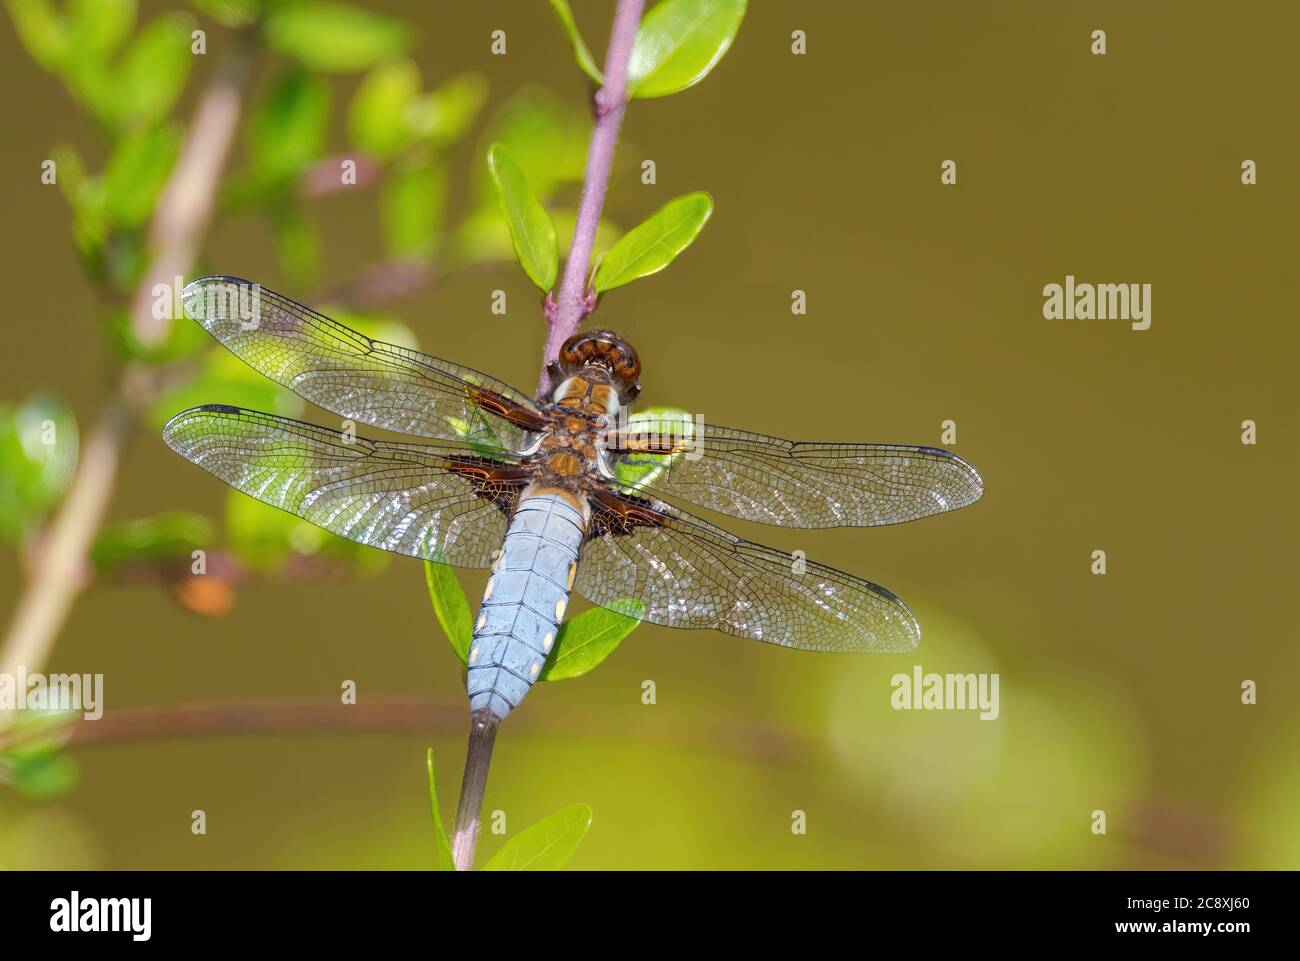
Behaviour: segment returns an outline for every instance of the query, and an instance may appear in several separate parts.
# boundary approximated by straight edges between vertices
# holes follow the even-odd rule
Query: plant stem
[[[486,709],[472,713],[465,766],[452,845],[453,858],[456,870],[467,871],[472,869],[491,757],[500,721]]]
[[[605,83],[593,98],[595,117],[574,233],[557,298],[547,308],[548,334],[539,382],[538,397],[542,400],[551,386],[547,365],[555,360],[564,341],[576,331],[582,320],[593,309],[586,287],[595,237],[604,204],[616,144],[627,101],[627,71],[645,0],[618,0],[604,71]]]
[[[559,348],[591,310],[585,286],[596,232],[602,211],[619,131],[626,104],[626,75],[645,0],[618,0],[606,58],[605,83],[593,98],[595,117],[575,229],[557,301],[547,301],[548,334],[537,393],[540,400],[550,388],[548,365],[558,357]],[[500,721],[485,710],[472,713],[465,768],[452,846],[456,870],[472,869],[492,751]]]
[[[14,676],[22,665],[30,671],[40,671],[76,593],[85,576],[86,550],[106,511],[124,439],[128,431],[129,415],[123,403],[111,401],[86,439],[75,476],[39,550],[13,618],[10,630],[0,654],[0,676]]]
[[[254,39],[248,32],[234,35],[228,55],[218,68],[216,77],[200,98],[178,161],[161,194],[150,225],[149,238],[153,258],[140,283],[133,303],[131,322],[134,336],[147,346],[156,346],[166,338],[172,320],[154,317],[155,284],[171,285],[193,267],[212,216],[222,168],[238,127],[244,90],[250,72]]]
[[[89,435],[68,492],[51,525],[47,543],[30,571],[0,654],[0,672],[14,673],[21,664],[34,673],[43,667],[84,577],[86,555],[106,512],[121,452],[134,412],[149,399],[140,388],[152,378],[129,366]],[[241,35],[213,82],[201,98],[181,155],[156,208],[150,230],[153,258],[136,292],[132,328],[142,343],[157,343],[167,332],[152,315],[155,282],[173,284],[175,275],[189,270],[210,219],[222,165],[233,140],[248,72],[250,38]],[[0,729],[6,724],[0,714]]]
[[[158,740],[291,734],[300,735],[351,733],[438,735],[450,737],[463,731],[464,698],[435,699],[382,696],[364,698],[355,705],[341,705],[337,697],[272,698],[216,702],[193,702],[151,707],[105,709],[103,716],[95,720],[77,719],[68,726],[68,747],[80,749]],[[724,716],[708,719],[709,741],[700,746],[697,722],[680,723],[659,722],[650,727],[638,722],[604,724],[598,736],[611,742],[686,747],[769,764],[805,764],[824,755],[822,744],[799,733],[758,719]],[[524,714],[511,724],[518,737],[569,737],[589,720],[585,715],[561,709],[540,715]],[[0,732],[0,751],[51,737],[43,727]]]

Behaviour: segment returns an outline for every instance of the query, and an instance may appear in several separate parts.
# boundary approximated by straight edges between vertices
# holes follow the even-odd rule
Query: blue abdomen
[[[486,587],[470,650],[467,680],[471,711],[488,710],[500,720],[517,707],[540,672],[555,641],[573,583],[585,526],[582,516],[570,500],[558,493],[542,492],[522,498],[505,536],[501,554]]]

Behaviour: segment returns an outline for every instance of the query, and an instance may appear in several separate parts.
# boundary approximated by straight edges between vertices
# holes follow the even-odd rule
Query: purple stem
[[[593,99],[595,117],[574,234],[557,298],[553,301],[548,298],[545,312],[548,325],[548,333],[537,397],[543,400],[552,385],[547,365],[557,359],[562,343],[577,330],[581,322],[595,307],[586,287],[594,241],[604,202],[615,148],[627,100],[627,71],[645,0],[618,0],[604,71],[605,82]]]

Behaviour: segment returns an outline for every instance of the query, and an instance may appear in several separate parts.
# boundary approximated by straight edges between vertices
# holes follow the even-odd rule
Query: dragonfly
[[[627,416],[641,390],[639,354],[612,330],[579,331],[567,340],[548,369],[554,388],[541,402],[477,370],[369,337],[279,294],[240,278],[216,275],[193,281],[181,292],[184,311],[227,349],[268,378],[346,421],[338,430],[231,405],[206,404],[179,413],[166,424],[162,436],[174,451],[241,492],[359,544],[463,568],[490,568],[468,656],[467,682],[472,717],[504,720],[536,681],[551,651],[573,591],[600,606],[626,612],[630,600],[644,621],[675,628],[708,629],[788,648],[822,652],[904,652],[917,647],[921,630],[906,603],[884,587],[795,554],[750,542],[664,499],[682,501],[716,513],[787,528],[869,527],[909,521],[971,505],[983,495],[982,479],[970,464],[946,449],[897,444],[801,442],[669,416]],[[419,442],[362,437],[354,431],[357,422]]]

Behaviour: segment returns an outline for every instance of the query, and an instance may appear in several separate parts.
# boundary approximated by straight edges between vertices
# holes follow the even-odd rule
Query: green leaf
[[[196,377],[161,396],[150,408],[150,422],[158,430],[174,415],[184,409],[206,403],[219,402],[287,416],[295,416],[301,412],[302,402],[296,395],[265,377],[225,350],[215,349],[206,355]]]
[[[17,543],[62,497],[74,474],[79,452],[79,438],[76,423],[67,407],[50,395],[36,395],[17,408],[0,404],[0,539]]]
[[[448,838],[440,815],[437,791],[437,784],[433,752],[431,746],[427,751],[427,772],[430,798],[435,835],[435,845],[438,870],[447,871],[454,871],[454,863]]]
[[[319,552],[321,545],[328,533],[289,513],[267,505],[238,491],[227,491],[225,516],[226,542],[242,561],[255,571],[268,572],[277,569],[293,554],[313,555]]]
[[[426,581],[432,607],[442,629],[456,655],[462,663],[467,665],[473,632],[472,621],[468,599],[451,566],[426,560],[425,565]]]
[[[142,226],[152,215],[157,198],[167,181],[180,150],[182,135],[179,125],[172,123],[122,137],[114,149],[104,173],[105,212],[113,224],[130,229]]]
[[[458,140],[469,130],[481,109],[487,94],[486,84],[479,74],[468,73],[451,78],[436,89],[414,99],[408,106],[404,121],[416,139],[430,142],[440,147]]]
[[[255,22],[262,9],[261,0],[192,0],[194,6],[214,19],[222,26],[233,29],[247,26]]]
[[[583,612],[562,625],[557,635],[553,649],[539,677],[543,682],[575,678],[587,673],[603,662],[638,625],[645,609],[644,604],[637,599],[625,599],[615,602],[614,609],[594,608]]]
[[[69,25],[49,0],[5,0],[20,40],[30,56],[39,66],[48,71],[56,71],[64,61],[71,46]]]
[[[128,48],[120,66],[104,92],[110,97],[115,124],[120,128],[153,125],[167,115],[183,89],[195,57],[191,52],[191,33],[197,24],[188,13],[174,13],[157,18],[139,32]]]
[[[103,59],[111,55],[131,33],[135,24],[137,5],[135,0],[72,0],[68,6],[71,48],[80,56],[92,56]]]
[[[663,0],[646,15],[639,28],[629,64],[628,89],[629,97],[650,98],[668,95],[692,86],[709,73],[730,47],[746,11],[746,0]]]
[[[107,315],[107,326],[114,346],[121,356],[151,364],[162,364],[190,357],[211,346],[213,340],[200,325],[188,321],[169,323],[165,340],[160,343],[147,345],[140,342],[132,329],[130,311],[124,306],[109,308]],[[183,318],[172,317],[175,322]]]
[[[349,111],[349,129],[353,144],[377,158],[389,161],[405,149],[425,143],[440,148],[461,138],[473,124],[486,97],[486,86],[481,76],[470,73],[453,77],[435,90],[420,94],[420,71],[410,59],[402,59],[378,66],[368,74],[353,99]]]
[[[544,87],[527,87],[513,95],[495,114],[489,124],[489,132],[484,141],[484,150],[493,143],[502,143],[523,172],[540,201],[547,202],[558,188],[583,180],[590,129],[590,119]],[[492,205],[496,191],[487,167],[475,167],[475,173],[481,178],[475,187],[480,205]]]
[[[387,250],[395,257],[420,260],[433,256],[440,236],[443,210],[447,190],[446,175],[441,165],[433,164],[393,172],[385,181],[380,192],[380,213]]]
[[[77,784],[80,770],[72,759],[54,747],[42,746],[15,748],[0,754],[0,775],[20,793],[34,799],[48,799],[66,794]]]
[[[616,288],[636,279],[658,272],[668,265],[694,240],[710,217],[713,209],[712,197],[706,192],[696,192],[671,200],[650,217],[629,231],[612,246],[597,268],[593,284],[595,291],[601,292]]]
[[[225,520],[227,541],[230,547],[249,568],[265,572],[275,571],[296,556],[343,565],[352,572],[363,575],[376,573],[386,567],[389,556],[386,552],[359,544],[324,530],[294,515],[256,500],[233,489],[227,495]]]
[[[677,460],[685,454],[684,450],[669,454],[660,454],[641,452],[631,452],[621,455],[612,465],[614,476],[619,483],[634,491],[653,483]],[[630,434],[640,430],[647,430],[671,437],[683,437],[694,443],[696,431],[696,421],[690,413],[681,408],[658,406],[635,411],[628,419],[627,428]]]
[[[283,197],[272,201],[269,212],[270,226],[274,235],[277,257],[281,268],[287,277],[298,287],[310,287],[315,285],[319,277],[320,255],[320,241],[316,227],[295,198]]]
[[[111,571],[126,562],[148,559],[153,560],[188,556],[195,548],[211,546],[215,539],[212,521],[204,516],[189,512],[172,511],[145,518],[110,525],[100,533],[90,552],[91,562],[102,572]]]
[[[558,244],[556,231],[549,215],[532,191],[524,174],[503,144],[494,143],[488,153],[488,166],[498,191],[501,208],[509,228],[517,259],[529,278],[543,291],[549,291],[554,284],[558,270]]]
[[[351,141],[358,148],[381,160],[389,159],[411,140],[411,132],[406,125],[406,110],[420,91],[421,81],[419,69],[411,59],[403,58],[374,67],[364,78],[349,105],[348,124]]]
[[[250,122],[249,133],[249,159],[255,175],[263,179],[272,180],[295,175],[316,161],[323,152],[330,114],[330,88],[326,79],[292,68],[278,78],[264,100],[258,106]]]
[[[455,255],[466,263],[476,263],[514,259],[514,251],[508,226],[504,222],[497,207],[493,205],[475,211],[459,223],[454,235]],[[598,258],[617,240],[621,232],[618,226],[603,218],[598,224],[593,246],[593,257]],[[559,239],[573,236],[576,221],[576,210],[571,207],[554,209],[551,216]]]
[[[567,0],[550,0],[550,4],[567,36],[576,62],[583,72],[597,84],[604,84],[603,74],[597,66],[579,31]]]
[[[68,145],[59,145],[50,152],[55,164],[58,185],[67,202],[75,209],[80,201],[80,195],[87,178],[84,162],[75,148]]]
[[[266,17],[263,34],[271,47],[296,59],[309,69],[327,72],[351,72],[365,69],[403,53],[408,46],[409,30],[403,23],[356,6],[331,2],[305,0],[273,8]]]
[[[506,842],[481,869],[487,871],[542,870],[557,870],[566,864],[589,829],[592,817],[591,808],[585,804],[576,804],[562,809],[527,828]]]

